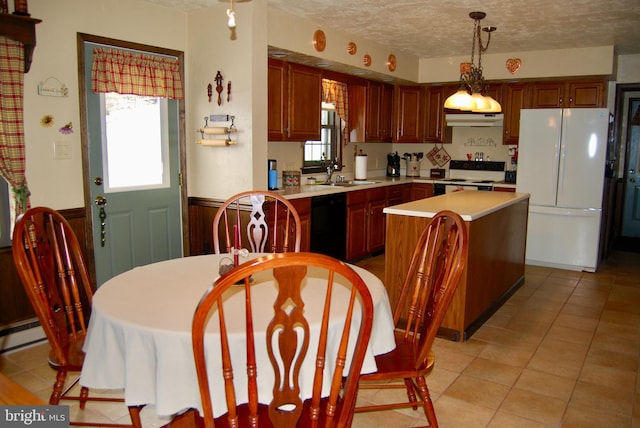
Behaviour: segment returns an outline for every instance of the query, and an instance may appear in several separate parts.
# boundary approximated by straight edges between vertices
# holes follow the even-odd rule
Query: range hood
[[[504,115],[502,114],[493,114],[495,113],[488,114],[473,113],[469,114],[446,114],[445,118],[447,126],[452,127],[503,127]]]

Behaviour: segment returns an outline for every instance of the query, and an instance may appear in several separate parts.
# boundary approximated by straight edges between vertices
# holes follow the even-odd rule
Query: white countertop
[[[284,196],[288,199],[294,199],[307,197],[324,195],[382,187],[393,185],[410,184],[414,182],[429,183],[433,183],[434,179],[424,178],[400,177],[395,178],[383,176],[381,177],[374,177],[368,178],[364,181],[375,181],[376,183],[372,184],[349,186],[336,186],[316,184],[317,185],[303,185],[295,187],[284,187],[274,192]]]
[[[390,207],[384,208],[383,212],[386,214],[391,214],[418,217],[432,217],[438,212],[444,210],[450,210],[457,213],[466,221],[472,221],[508,206],[529,198],[529,193],[500,192],[480,191],[460,191],[410,202]]]

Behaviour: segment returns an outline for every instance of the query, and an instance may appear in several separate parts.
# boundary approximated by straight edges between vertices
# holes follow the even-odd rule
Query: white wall
[[[640,83],[640,53],[635,55],[619,55],[617,63],[617,75],[616,79],[617,83]]]
[[[265,84],[267,77],[266,21],[266,7],[263,2],[234,3],[237,24],[236,39],[231,41],[231,33],[227,26],[226,4],[222,3],[210,8],[202,9],[189,13],[188,21],[189,71],[187,82],[188,93],[187,148],[188,192],[189,196],[213,198],[225,198],[239,192],[255,188],[266,189],[266,141],[267,127],[266,123],[267,91]],[[234,137],[238,144],[226,147],[207,147],[194,144],[201,136],[195,130],[204,126],[204,117],[215,114],[233,115],[238,132]],[[215,77],[219,70],[224,78],[222,104],[218,107]],[[207,101],[207,86],[210,82],[214,86],[212,102]],[[231,80],[231,99],[227,103],[227,84]]]
[[[482,61],[485,79],[492,80],[528,79],[543,77],[551,77],[609,75],[613,74],[614,68],[614,50],[613,46],[598,47],[512,53],[502,54],[483,54]],[[459,66],[461,62],[468,62],[470,58],[466,57],[452,57],[428,59],[420,59],[419,83],[425,83],[457,81],[460,75]],[[521,59],[521,66],[515,74],[511,74],[507,68],[506,63],[508,59]]]
[[[80,122],[76,41],[76,33],[79,32],[179,50],[186,51],[187,16],[172,9],[151,6],[147,3],[135,2],[128,0],[30,0],[29,11],[33,17],[44,21],[36,26],[37,42],[30,71],[25,75],[24,110],[27,179],[31,192],[31,205],[45,205],[57,209],[84,207],[80,134]],[[50,77],[54,77],[69,88],[69,93],[67,98],[40,96],[36,93],[38,84]],[[54,141],[70,142],[72,159],[68,160],[53,160],[53,145]],[[49,114],[54,116],[55,124],[47,128],[40,125],[41,118]],[[74,131],[72,135],[63,135],[57,130],[68,122],[72,123]]]

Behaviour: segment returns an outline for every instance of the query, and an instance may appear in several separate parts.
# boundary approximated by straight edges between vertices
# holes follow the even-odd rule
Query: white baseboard
[[[38,326],[31,328],[10,333],[0,337],[0,353],[9,351],[26,346],[34,342],[38,342],[46,339],[45,333],[41,326]]]

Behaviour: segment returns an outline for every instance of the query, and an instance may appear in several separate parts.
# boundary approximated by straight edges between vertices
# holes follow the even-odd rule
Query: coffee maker
[[[390,152],[387,156],[387,168],[386,177],[400,177],[400,158],[397,152],[394,154]]]

